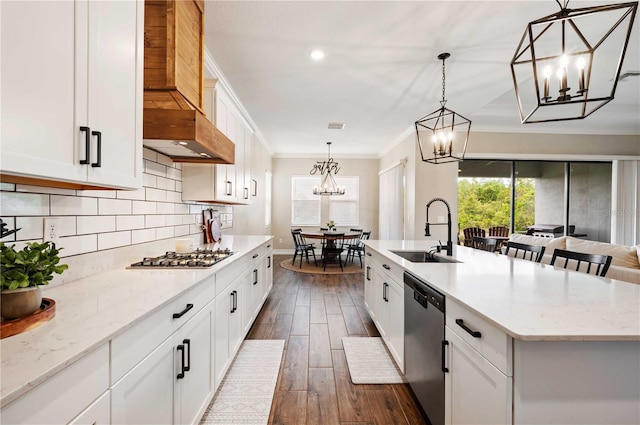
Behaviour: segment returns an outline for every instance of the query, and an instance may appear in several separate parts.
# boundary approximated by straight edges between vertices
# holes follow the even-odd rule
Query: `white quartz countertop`
[[[589,341],[618,340],[640,340],[640,285],[594,276],[466,247],[454,246],[453,257],[461,263],[412,263],[393,253],[389,250],[411,251],[416,250],[429,251],[438,241],[390,241],[372,240],[365,242],[368,249],[373,249],[429,284],[449,298],[458,301],[516,339],[525,340]]]
[[[130,269],[122,268],[51,288],[45,288],[44,296],[56,301],[56,314],[52,320],[30,331],[0,340],[1,370],[0,406],[4,406],[86,354],[106,342],[158,308],[168,303],[193,286],[211,277],[217,272],[236,261],[245,254],[273,238],[267,235],[261,236],[225,236],[220,245],[223,249],[228,247],[235,254],[208,269]],[[212,248],[214,245],[203,245],[202,248]]]

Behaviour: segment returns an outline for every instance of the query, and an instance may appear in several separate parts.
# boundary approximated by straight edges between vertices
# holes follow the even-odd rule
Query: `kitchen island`
[[[121,414],[131,407],[127,399],[120,399],[122,409],[116,405],[119,387],[127,386],[124,397],[132,392],[138,382],[131,379],[145,362],[153,357],[167,343],[169,378],[176,378],[172,371],[180,360],[173,343],[182,341],[182,335],[197,335],[207,343],[192,342],[186,353],[198,346],[211,358],[195,376],[202,378],[207,389],[202,404],[206,407],[240,344],[271,288],[272,236],[225,236],[219,247],[230,249],[234,254],[211,267],[199,269],[130,269],[125,267],[44,290],[44,297],[55,299],[57,306],[56,316],[52,320],[33,330],[3,339],[0,344],[2,362],[0,395],[3,423],[66,423],[78,416],[93,422],[95,417],[76,415],[84,408],[100,414],[98,423],[125,422],[127,418],[115,417],[110,411]],[[166,386],[183,385],[170,397],[178,406],[169,408],[168,422],[190,422],[201,413],[202,405],[190,413],[180,407],[176,395],[186,391],[187,374],[183,381],[175,384],[170,381]],[[155,399],[145,408],[159,412]],[[234,303],[233,315],[228,315],[230,303]],[[219,246],[203,245],[203,249]],[[237,319],[237,326],[228,324]]]
[[[449,370],[445,375],[445,423],[512,423],[517,424],[548,423],[640,423],[640,286],[459,246],[454,247],[452,259],[458,262],[416,263],[407,260],[391,251],[430,251],[438,241],[366,241],[367,274],[365,278],[365,302],[377,325],[387,320],[387,329],[383,329],[390,352],[397,354],[403,345],[392,325],[404,312],[392,311],[381,315],[373,305],[378,305],[375,297],[367,294],[368,286],[376,292],[375,279],[383,279],[384,297],[391,300],[388,281],[402,286],[402,273],[406,270],[446,296],[445,337],[449,345],[443,346],[445,365]],[[467,329],[457,325],[459,319]]]

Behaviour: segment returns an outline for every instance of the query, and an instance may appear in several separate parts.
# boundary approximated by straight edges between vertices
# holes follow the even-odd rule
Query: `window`
[[[291,203],[292,207],[291,216],[291,224],[299,226],[320,226],[320,217],[321,197],[317,195],[313,195],[313,187],[320,185],[320,177],[298,176],[292,176],[292,182]]]
[[[328,219],[335,221],[337,226],[355,226],[359,225],[359,177],[335,177],[337,186],[344,186],[346,191],[345,195],[335,196],[329,197],[329,215]]]

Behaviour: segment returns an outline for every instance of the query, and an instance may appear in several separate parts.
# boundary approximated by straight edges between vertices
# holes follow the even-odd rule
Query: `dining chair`
[[[490,252],[495,252],[496,248],[498,244],[498,240],[493,238],[487,237],[474,236],[472,240],[472,248],[478,249]]]
[[[532,245],[515,242],[511,241],[507,241],[506,246],[505,255],[509,255],[509,251],[513,251],[513,258],[519,258],[540,263],[544,254],[546,247],[539,245]],[[519,255],[523,255],[520,258]]]
[[[300,231],[302,230],[296,229],[291,231],[292,236],[294,241],[295,249],[292,264],[295,264],[295,261],[298,254],[300,254],[300,269],[302,266],[302,257],[306,256],[307,265],[309,263],[309,254],[310,252],[313,256],[316,267],[317,265],[317,260],[315,254],[315,247],[313,243],[307,243]]]
[[[473,238],[476,237],[485,237],[486,233],[484,229],[477,227],[468,227],[470,228],[466,228],[463,230],[464,238],[464,246],[468,246],[469,247],[473,246]]]
[[[508,227],[504,226],[493,226],[489,228],[488,235],[490,236],[494,236],[509,237],[510,230]]]
[[[362,258],[362,254],[365,249],[365,247],[362,241],[370,239],[371,231],[362,232],[362,233],[356,244],[349,245],[347,249],[347,255],[344,263],[348,263],[350,257],[351,259],[351,264],[354,261],[355,253],[357,253],[359,257],[361,269],[363,267]]]
[[[340,266],[342,272],[343,268],[343,264],[341,255],[344,250],[344,233],[325,233],[325,236],[323,240],[325,242],[322,255],[322,261],[323,271],[326,270],[327,263],[337,261]]]
[[[589,275],[592,265],[596,265],[594,274],[598,276],[604,277],[606,274],[612,262],[612,256],[608,255],[594,254],[590,254],[571,251],[559,249],[555,249],[550,263],[553,266],[555,266],[556,259],[560,258],[565,260],[563,265],[559,265],[560,267],[567,268],[569,264],[569,260],[574,260],[571,262],[576,264],[576,271],[581,271],[580,267],[582,263],[587,263],[586,272]]]

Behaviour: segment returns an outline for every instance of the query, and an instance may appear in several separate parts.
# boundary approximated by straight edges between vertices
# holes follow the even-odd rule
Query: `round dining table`
[[[343,233],[339,231],[333,232],[329,231],[315,232],[304,232],[304,231],[300,233],[304,238],[313,239],[326,240],[327,248],[332,248],[334,242],[331,236],[342,234]],[[357,239],[361,236],[361,232],[344,232],[343,239],[348,240]],[[329,258],[333,258],[332,254]]]

